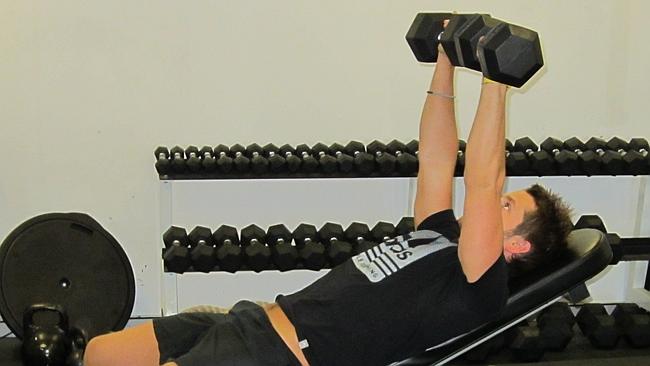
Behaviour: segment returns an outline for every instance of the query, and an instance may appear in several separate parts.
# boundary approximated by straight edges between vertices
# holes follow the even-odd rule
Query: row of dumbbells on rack
[[[206,272],[219,271],[234,272],[250,270],[257,272],[272,270],[286,271],[300,269],[312,270],[316,271],[336,266],[349,258],[393,237],[413,231],[413,217],[404,217],[396,225],[386,222],[378,222],[371,230],[367,224],[358,222],[352,223],[345,230],[340,224],[326,223],[319,229],[309,224],[299,224],[292,233],[284,224],[271,225],[266,232],[257,225],[250,225],[238,232],[236,228],[224,224],[213,232],[207,227],[197,226],[188,233],[184,228],[172,226],[163,235],[163,259],[166,271],[181,274],[187,272]]]
[[[540,361],[546,352],[560,352],[565,351],[571,342],[581,343],[573,338],[577,335],[576,326],[591,346],[597,349],[613,349],[619,347],[644,348],[650,347],[650,314],[644,309],[633,303],[623,303],[609,306],[610,311],[602,304],[587,304],[578,306],[578,310],[575,315],[568,303],[558,302],[545,309],[536,316],[525,320],[509,330],[491,339],[468,352],[464,357],[466,361],[477,362],[486,362],[507,347],[515,359],[519,361],[530,362]]]
[[[359,141],[352,141],[344,146],[337,143],[329,145],[318,143],[312,146],[301,144],[296,147],[286,144],[279,147],[271,143],[264,146],[254,143],[245,147],[239,144],[231,146],[219,145],[214,148],[206,146],[200,149],[192,145],[184,149],[178,146],[172,148],[158,147],[154,153],[156,160],[155,167],[162,179],[202,179],[281,178],[359,177],[411,177],[416,175],[418,170],[418,140],[413,140],[406,144],[396,140],[386,144],[376,140],[365,146]],[[615,136],[608,141],[593,136],[585,142],[575,137],[563,141],[550,137],[544,140],[539,146],[528,137],[522,137],[513,143],[507,139],[505,148],[506,172],[508,176],[643,175],[650,173],[650,147],[646,138],[633,138],[629,142]],[[460,140],[455,176],[462,176],[465,165],[465,141]]]

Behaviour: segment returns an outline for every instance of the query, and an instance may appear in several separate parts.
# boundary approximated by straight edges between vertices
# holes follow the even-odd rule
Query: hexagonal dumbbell
[[[168,173],[170,169],[170,159],[169,161],[170,153],[168,147],[160,146],[155,149],[154,155],[156,159],[155,167],[157,171],[160,175],[164,175]]]
[[[371,229],[371,236],[372,240],[378,243],[382,243],[395,237],[396,229],[392,223],[380,221]]]
[[[537,325],[539,329],[543,344],[545,349],[553,351],[561,351],[565,349],[574,336],[573,327],[575,320],[574,316],[567,303],[561,302],[556,302],[542,311],[537,317]]]
[[[644,155],[635,149],[631,148],[629,143],[617,137],[614,137],[607,142],[607,149],[618,152],[622,159],[625,165],[625,170],[627,174],[640,175],[647,173],[647,164]],[[634,141],[639,143],[639,140]],[[647,140],[646,145],[647,147]]]
[[[378,140],[374,140],[374,141],[367,145],[367,153],[375,157],[376,165],[380,174],[385,175],[391,175],[395,172],[396,162],[396,157],[389,153],[386,145]]]
[[[594,347],[604,349],[611,349],[616,347],[621,335],[614,318],[608,314],[605,308],[602,304],[586,304],[581,307],[576,316],[576,320],[583,333]]]
[[[524,137],[516,140],[514,145],[514,149],[527,155],[532,170],[536,173],[541,176],[554,174],[555,172],[554,162],[552,158],[546,151],[538,150],[538,146],[528,137]]]
[[[289,173],[295,173],[299,171],[302,163],[302,159],[296,155],[296,151],[290,144],[285,144],[280,147],[280,154],[285,158],[286,162],[287,169]]]
[[[480,38],[484,36],[492,29],[503,22],[493,18],[489,15],[485,14],[473,14],[468,16],[465,22],[453,32],[453,36],[456,50],[458,57],[459,65],[471,69],[481,72],[481,64],[478,55],[478,43]]]
[[[632,138],[629,143],[630,152],[631,150],[639,154],[644,159],[645,163],[644,167],[637,170],[639,175],[644,174],[650,174],[650,147],[647,140],[644,138]]]
[[[479,43],[477,50],[480,69],[486,78],[518,88],[522,86],[541,69],[544,63],[539,37],[535,31],[519,26],[503,22],[497,22]],[[489,21],[483,20],[477,22],[490,26]],[[472,22],[471,18],[468,23]]]
[[[233,168],[234,161],[230,155],[230,149],[226,145],[220,144],[214,148],[214,155],[216,159],[216,165],[219,172],[226,174],[231,172]]]
[[[296,153],[300,156],[302,160],[301,171],[305,173],[313,173],[317,172],[319,165],[318,161],[313,155],[311,150],[307,144],[301,144],[296,147]]]
[[[241,230],[241,239],[244,252],[245,261],[250,269],[256,272],[260,272],[268,269],[271,259],[271,252],[269,247],[265,243],[266,233],[259,226],[252,224]]]
[[[312,225],[302,223],[294,230],[292,234],[298,250],[299,257],[305,269],[314,270],[320,270],[324,268],[327,262],[327,258],[325,252],[325,246],[319,242],[316,227]]]
[[[650,347],[650,314],[636,304],[630,303],[626,303],[624,304],[617,304],[612,313],[616,323],[621,330],[627,342],[634,347],[639,348]]]
[[[329,154],[335,157],[337,163],[338,171],[342,173],[351,173],[354,169],[354,158],[346,153],[345,152],[345,147],[337,143],[335,143],[329,146]]]
[[[321,172],[327,175],[335,174],[338,170],[337,159],[330,155],[329,154],[329,147],[322,143],[317,143],[311,149],[313,153],[316,157],[318,161]]]
[[[272,260],[278,270],[282,271],[286,271],[295,269],[298,262],[298,255],[297,248],[292,245],[292,235],[285,225],[277,224],[269,227],[267,231],[267,237],[271,252]]]
[[[515,359],[525,362],[537,362],[543,357],[545,350],[540,331],[536,326],[523,322],[522,324],[515,327],[508,333],[509,343],[509,347]]]
[[[216,264],[215,247],[212,238],[212,232],[209,228],[201,226],[197,226],[189,233],[188,238],[192,249],[190,254],[192,261],[192,267],[197,271],[208,273],[214,270]]]
[[[562,141],[553,137],[549,137],[540,144],[541,149],[547,152],[554,157],[557,170],[560,174],[569,175],[576,175],[580,173],[580,165],[577,154],[572,151],[564,149],[564,145]]]
[[[388,152],[396,157],[396,169],[400,176],[412,176],[416,174],[418,166],[417,158],[409,153],[408,153],[406,145],[401,142],[397,140],[392,140],[386,147]]]
[[[203,171],[210,173],[215,171],[217,168],[217,161],[214,156],[214,150],[209,146],[203,146],[199,152],[199,154]]]
[[[563,145],[566,150],[572,151],[576,153],[578,157],[579,164],[582,171],[588,176],[600,174],[601,170],[601,160],[600,156],[593,151],[589,150],[585,144],[581,140],[576,137],[573,137],[566,140]]]
[[[254,143],[246,146],[246,155],[250,160],[250,164],[252,172],[257,175],[262,175],[267,173],[269,168],[269,164],[268,160],[264,156],[264,151],[258,144]]]
[[[176,173],[183,173],[186,168],[186,164],[184,156],[184,150],[180,146],[176,146],[171,149],[170,153],[171,159],[171,166],[172,170]]]
[[[355,141],[350,141],[345,147],[346,153],[354,158],[354,162],[355,170],[359,173],[363,175],[368,175],[375,170],[375,161],[373,156],[367,153],[364,146],[361,142]]]
[[[344,233],[345,238],[348,242],[353,244],[354,254],[362,253],[373,247],[377,245],[377,243],[372,241],[371,238],[370,230],[367,224],[358,222],[352,222],[346,229]]]
[[[415,229],[414,222],[414,218],[412,217],[403,217],[398,223],[395,228],[396,230],[396,235],[400,236],[401,235],[405,235],[410,233],[414,231]]]
[[[172,226],[163,234],[163,241],[165,245],[165,249],[163,255],[163,259],[167,270],[176,273],[181,274],[187,271],[192,264],[190,253],[191,247],[187,235],[186,230],[183,228]]]
[[[233,163],[235,172],[240,173],[246,173],[250,171],[250,159],[246,155],[246,150],[241,144],[236,144],[230,147],[231,154],[233,157]]]
[[[454,32],[446,32],[443,24],[444,20],[451,19],[450,23],[455,20],[453,14],[449,13],[419,13],[416,16],[406,35],[406,39],[414,55],[419,62],[437,62],[438,52],[438,47],[441,42],[446,54],[452,59],[452,63],[458,66],[457,58],[455,55],[455,47],[453,42],[442,43],[441,38],[444,35],[449,35]],[[448,24],[448,29],[453,24]]]
[[[407,152],[416,157],[416,159],[418,158],[419,148],[419,141],[414,139],[415,140],[412,140],[408,143],[406,144]]]
[[[611,175],[621,175],[625,174],[625,163],[622,158],[621,155],[614,151],[608,149],[607,144],[605,140],[595,137],[591,137],[585,144],[588,149],[595,152],[600,156],[601,164],[601,168],[607,173]]]
[[[353,250],[352,245],[346,241],[343,229],[340,224],[330,223],[325,223],[318,232],[318,236],[320,240],[326,247],[326,253],[331,266],[334,267],[344,262],[351,257]]]
[[[514,146],[510,140],[506,139],[505,142],[506,175],[511,176],[521,176],[529,174],[530,170],[530,164],[527,157],[523,152],[515,151]]]
[[[195,146],[188,146],[185,150],[186,161],[186,165],[189,171],[195,173],[200,171],[202,166],[201,167],[201,162],[199,149]]]
[[[280,151],[280,150],[275,144],[269,143],[264,146],[263,149],[264,155],[268,161],[269,169],[270,172],[276,174],[286,172],[287,168],[287,164],[286,159]]]
[[[212,236],[213,242],[217,245],[216,254],[217,260],[220,270],[221,270],[233,273],[238,271],[241,269],[243,261],[242,248],[241,248],[237,229],[231,226],[223,225],[216,230],[214,232]]]

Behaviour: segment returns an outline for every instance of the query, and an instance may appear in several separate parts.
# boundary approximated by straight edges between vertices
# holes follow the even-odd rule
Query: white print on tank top
[[[356,267],[372,282],[379,282],[400,270],[410,264],[426,256],[445,248],[458,245],[451,242],[441,234],[434,231],[426,230],[422,230],[388,240],[351,258]]]

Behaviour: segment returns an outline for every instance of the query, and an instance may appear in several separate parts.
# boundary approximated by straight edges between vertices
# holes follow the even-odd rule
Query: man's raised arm
[[[421,117],[419,136],[419,167],[414,217],[416,227],[431,214],[451,207],[453,178],[458,148],[458,140],[453,97],[454,93],[454,67],[442,50],[440,50],[432,82],[426,98]]]
[[[483,83],[479,104],[467,144],[465,159],[466,159],[464,176],[466,189],[464,205],[463,222],[458,251],[463,271],[469,282],[475,282],[489,269],[503,252],[503,231],[501,198],[505,175],[505,158],[504,154],[505,138],[505,107],[507,87],[501,84],[488,81]]]

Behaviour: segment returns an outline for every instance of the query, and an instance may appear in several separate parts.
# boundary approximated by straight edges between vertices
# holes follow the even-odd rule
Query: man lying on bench
[[[505,173],[504,151],[506,86],[486,80],[482,83],[480,100],[466,150],[464,217],[457,222],[452,209],[452,186],[458,146],[453,97],[454,68],[441,50],[423,110],[420,128],[419,169],[415,210],[416,232],[392,239],[352,258],[299,292],[277,297],[276,303],[262,307],[249,302],[240,302],[227,314],[186,313],[160,319],[119,332],[94,338],[86,349],[85,366],[120,365],[154,366],[159,364],[186,366],[222,365],[309,365],[314,366],[385,365],[402,360],[499,318],[508,298],[508,273],[542,266],[564,247],[571,228],[568,208],[554,195],[537,185],[525,190],[502,195]]]

